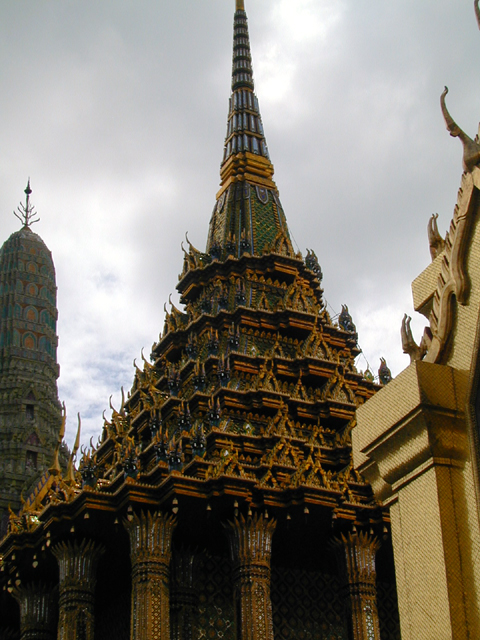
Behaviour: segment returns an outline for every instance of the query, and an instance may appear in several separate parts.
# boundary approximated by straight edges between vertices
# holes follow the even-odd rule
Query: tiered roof
[[[373,500],[370,488],[353,469],[350,438],[357,406],[373,394],[376,386],[355,369],[354,361],[359,352],[355,327],[346,307],[335,324],[324,307],[320,266],[313,250],[304,258],[294,251],[275,183],[254,88],[246,12],[242,2],[237,2],[234,24],[232,91],[219,190],[205,253],[190,244],[177,287],[184,310],[171,305],[159,342],[153,345],[150,362],[143,358],[143,369],[137,367],[133,387],[121,407],[105,424],[101,444],[83,460],[81,472],[88,483],[105,494],[116,495],[127,479],[152,487],[160,503],[174,495],[198,499],[200,505],[190,506],[191,514],[208,513],[216,499],[219,511],[230,495],[249,514],[254,509],[284,509],[284,520],[292,507],[309,512],[313,505],[320,507],[326,523],[342,516],[348,525],[383,526],[384,513]]]

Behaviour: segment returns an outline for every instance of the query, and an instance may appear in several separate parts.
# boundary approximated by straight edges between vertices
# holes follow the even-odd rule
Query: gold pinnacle
[[[239,10],[245,11],[245,9],[244,0],[236,0],[236,8],[237,12]]]

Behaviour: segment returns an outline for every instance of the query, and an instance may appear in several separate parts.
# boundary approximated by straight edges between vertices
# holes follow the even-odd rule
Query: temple
[[[232,88],[218,192],[204,252],[188,243],[177,287],[184,310],[170,306],[161,337],[136,373],[130,392],[105,424],[97,447],[85,451],[75,472],[72,458],[65,473],[56,464],[18,517],[10,517],[9,534],[0,545],[4,585],[1,624],[13,637],[81,640],[95,638],[174,638],[180,640],[217,636],[229,639],[318,638],[395,639],[398,621],[388,513],[376,500],[368,483],[354,470],[351,443],[356,407],[370,398],[377,388],[372,377],[357,371],[353,362],[359,351],[355,326],[345,306],[337,323],[331,319],[323,304],[322,273],[313,249],[304,257],[294,251],[276,183],[254,87],[247,18],[243,3],[237,0],[234,21]]]
[[[42,242],[30,231],[28,215],[23,229],[6,242],[0,255],[2,303],[9,319],[0,324],[2,353],[24,359],[13,363],[46,362],[57,428],[50,438],[51,464],[21,508],[10,513],[8,533],[0,543],[0,639],[56,640],[131,639],[193,640],[218,637],[227,640],[469,640],[480,637],[479,417],[480,357],[480,145],[455,123],[446,106],[447,88],[441,96],[441,107],[449,133],[462,141],[464,172],[450,228],[443,240],[434,215],[428,225],[432,264],[413,282],[414,306],[429,323],[417,345],[406,315],[401,328],[402,346],[412,363],[393,380],[383,359],[377,385],[370,372],[357,371],[354,360],[360,352],[356,327],[346,305],[336,320],[324,308],[321,267],[312,248],[304,256],[294,250],[274,175],[254,86],[247,17],[243,0],[236,0],[231,94],[218,191],[204,252],[188,242],[177,287],[183,309],[170,305],[160,337],[135,371],[132,387],[104,423],[97,445],[83,451],[75,468],[81,427],[67,465],[61,463],[65,419],[61,422],[55,384],[55,324],[46,332],[19,317],[42,307],[28,287],[40,287],[54,268]],[[40,374],[18,384],[8,414],[24,438],[39,412],[28,408],[45,392]],[[2,385],[18,380],[11,375],[0,379]],[[34,297],[9,297],[13,291]]]

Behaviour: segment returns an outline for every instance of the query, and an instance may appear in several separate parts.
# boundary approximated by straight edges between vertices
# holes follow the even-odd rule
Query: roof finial
[[[469,137],[456,123],[451,116],[446,106],[445,98],[448,93],[448,87],[446,87],[441,95],[441,107],[447,129],[452,137],[459,137],[462,142],[464,150],[463,157],[463,164],[465,171],[471,172],[475,166],[480,163],[480,145]]]
[[[26,202],[24,206],[21,202],[17,209],[18,213],[14,211],[14,214],[22,223],[24,227],[28,227],[41,219],[38,216],[35,220],[34,217],[38,215],[33,205],[30,204],[30,196],[32,192],[30,185],[30,178],[28,178],[27,186],[24,192],[26,195]]]
[[[480,13],[479,0],[474,0],[474,4],[476,16],[479,28],[480,28]]]
[[[66,416],[66,412],[65,403],[62,403],[62,419],[56,446],[54,452],[52,464],[49,470],[50,474],[54,476],[60,475],[62,471],[59,460],[59,453],[60,449],[65,433]]]
[[[78,426],[75,443],[71,453],[69,459],[66,476],[66,482],[72,486],[75,484],[75,478],[74,459],[80,445],[81,423],[80,413],[78,413]]]
[[[236,11],[242,10],[240,11],[245,11],[245,7],[244,0],[236,0]]]

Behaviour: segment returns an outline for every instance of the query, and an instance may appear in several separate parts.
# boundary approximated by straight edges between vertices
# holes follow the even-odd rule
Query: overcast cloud
[[[69,418],[67,440],[73,442],[76,412],[83,414],[84,440],[99,436],[110,394],[118,407],[120,386],[131,388],[134,360],[144,346],[147,357],[163,326],[163,305],[174,291],[183,262],[180,244],[187,230],[193,244],[204,250],[208,224],[218,186],[230,86],[234,0],[2,0],[0,11],[0,242],[19,227],[12,211],[23,197],[27,176],[31,176],[33,202],[42,220],[34,228],[53,253],[57,274],[59,323],[60,398],[66,402]],[[426,231],[429,215],[438,211],[442,236],[450,224],[462,172],[460,142],[447,134],[438,102],[445,83],[451,89],[446,102],[459,125],[473,138],[480,118],[480,82],[478,75],[480,36],[470,0],[246,0],[256,87],[277,182],[291,232],[300,250],[315,249],[323,270],[325,297],[333,316],[347,303],[356,324],[363,353],[358,365],[363,371],[369,363],[375,374],[383,355],[395,375],[410,362],[402,353],[399,330],[404,311],[414,316],[409,284],[430,261]],[[411,324],[419,341],[426,320],[417,314]]]

